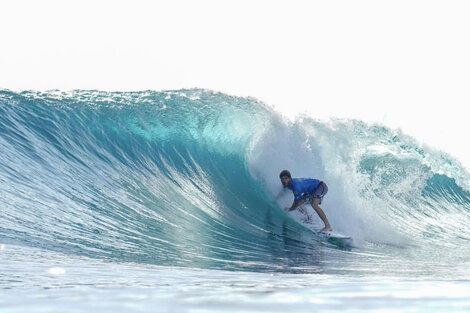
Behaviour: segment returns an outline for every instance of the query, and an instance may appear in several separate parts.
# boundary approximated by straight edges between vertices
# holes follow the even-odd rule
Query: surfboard
[[[318,236],[333,244],[343,247],[351,247],[352,245],[352,238],[350,237],[334,231],[324,231],[326,232],[317,231],[316,234]]]
[[[298,223],[310,230],[316,238],[320,238],[322,240],[335,245],[342,248],[353,247],[353,239],[349,236],[340,233],[336,231],[332,231],[320,232],[319,227],[323,226],[323,223],[318,216],[311,206],[305,205],[303,209],[299,209],[291,211],[285,212]]]

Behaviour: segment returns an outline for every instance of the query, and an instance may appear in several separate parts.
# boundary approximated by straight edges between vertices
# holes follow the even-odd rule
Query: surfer
[[[280,178],[284,188],[288,188],[292,190],[294,194],[294,201],[291,207],[285,210],[291,211],[295,209],[305,202],[309,202],[314,209],[325,224],[325,227],[320,230],[320,232],[333,231],[324,212],[319,205],[322,201],[322,199],[328,191],[328,187],[324,182],[317,179],[303,178],[296,178],[292,179],[290,172],[287,170],[283,170],[280,174]]]

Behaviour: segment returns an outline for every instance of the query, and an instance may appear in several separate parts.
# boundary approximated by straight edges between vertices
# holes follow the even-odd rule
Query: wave
[[[411,240],[418,245],[456,246],[470,239],[470,231],[465,228],[469,221],[470,198],[468,174],[456,160],[444,153],[424,146],[397,130],[352,120],[317,121],[309,117],[300,117],[294,121],[287,120],[273,109],[255,99],[234,97],[206,90],[192,90],[130,92],[74,91],[22,92],[0,91],[0,142],[2,149],[0,160],[0,241],[95,257],[167,265],[264,270],[287,265],[306,251],[315,251],[316,240],[280,209],[292,202],[292,195],[283,192],[277,174],[286,167],[296,176],[320,178],[328,183],[330,191],[322,205],[335,229],[353,236],[357,241],[400,245]]]

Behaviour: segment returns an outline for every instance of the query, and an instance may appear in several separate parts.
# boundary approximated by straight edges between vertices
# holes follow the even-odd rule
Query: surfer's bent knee
[[[313,198],[311,204],[314,208],[319,208],[319,204],[321,203],[321,198]]]

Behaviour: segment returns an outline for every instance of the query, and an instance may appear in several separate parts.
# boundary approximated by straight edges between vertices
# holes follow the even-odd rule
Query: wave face
[[[444,249],[458,247],[470,240],[470,207],[469,176],[457,161],[444,153],[421,146],[412,138],[380,125],[369,125],[359,121],[337,120],[321,122],[306,116],[289,122],[272,109],[254,99],[233,97],[210,91],[193,89],[181,91],[112,93],[96,91],[50,92],[21,92],[0,91],[0,207],[0,241],[98,258],[176,266],[233,269],[274,270],[298,260],[321,246],[302,228],[279,208],[290,204],[292,196],[286,192],[275,200],[281,188],[277,173],[288,167],[295,177],[316,177],[326,181],[330,191],[322,205],[335,229],[353,236],[358,242],[402,246],[412,243],[418,247],[438,246]]]

